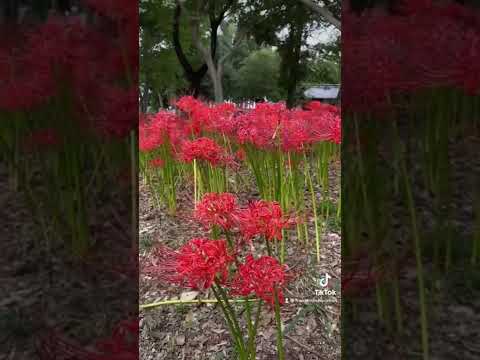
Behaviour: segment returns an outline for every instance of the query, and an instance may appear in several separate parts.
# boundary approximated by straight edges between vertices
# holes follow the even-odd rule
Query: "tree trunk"
[[[341,30],[341,24],[340,20],[335,17],[325,6],[322,6],[318,4],[311,0],[300,0],[300,2],[319,14],[324,20],[335,27],[339,30]]]
[[[173,30],[173,38],[174,48],[178,59],[184,71],[186,78],[189,83],[189,93],[196,98],[201,94],[201,83],[208,70],[208,66],[206,62],[195,71],[184,53],[180,40],[180,20],[182,12],[182,7],[178,2],[174,13]],[[213,59],[216,53],[217,43],[217,36],[218,28],[222,20],[218,21],[212,21],[210,25],[211,29],[210,50],[210,55]]]
[[[286,65],[290,67],[288,72],[287,89],[287,99],[286,104],[288,108],[294,108],[296,101],[296,93],[297,87],[299,80],[299,68],[301,55],[302,35],[303,24],[296,24],[292,24],[291,29],[291,35],[290,33],[291,40],[289,48],[287,51],[292,53],[287,56],[292,58],[292,62]]]
[[[202,44],[200,35],[199,30],[200,25],[198,19],[194,18],[191,22],[192,26],[192,39],[195,46],[198,50],[202,56],[204,60],[207,65],[208,71],[209,76],[212,82],[214,89],[214,93],[215,103],[223,102],[223,89],[221,75],[221,71],[219,72],[216,65],[214,60],[214,56],[211,51],[207,50]],[[212,38],[214,35],[212,32]],[[216,28],[218,29],[218,25]]]

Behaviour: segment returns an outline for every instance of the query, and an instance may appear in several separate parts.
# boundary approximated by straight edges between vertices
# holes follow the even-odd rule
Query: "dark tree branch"
[[[335,27],[340,30],[341,28],[341,24],[340,20],[335,17],[325,6],[322,6],[316,3],[312,0],[300,0],[300,2],[311,9],[316,12],[326,21]]]
[[[190,88],[194,96],[198,96],[200,89],[200,85],[203,78],[206,74],[208,70],[208,67],[206,63],[202,64],[199,69],[195,70],[188,60],[183,50],[180,40],[180,21],[182,9],[178,2],[174,12],[173,31],[173,38],[174,48],[178,59],[184,71],[186,77],[190,84]]]
[[[173,38],[174,48],[178,59],[180,63],[184,69],[186,73],[194,73],[193,69],[186,56],[183,50],[180,40],[180,19],[182,10],[180,5],[178,3],[174,11],[173,31]]]

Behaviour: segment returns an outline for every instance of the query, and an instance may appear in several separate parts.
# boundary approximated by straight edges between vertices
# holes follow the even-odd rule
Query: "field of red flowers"
[[[237,109],[233,104],[208,105],[190,97],[183,97],[175,103],[176,111],[145,115],[140,125],[140,247],[141,359],[338,359],[340,355],[340,209],[339,176],[340,110],[334,106],[313,102],[303,109],[286,109],[283,104],[259,104],[252,110]],[[326,288],[319,283],[327,278]]]

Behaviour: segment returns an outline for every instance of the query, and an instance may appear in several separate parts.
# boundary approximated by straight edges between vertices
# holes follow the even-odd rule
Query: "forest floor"
[[[286,360],[340,360],[340,318],[341,312],[340,289],[341,265],[341,240],[339,223],[326,223],[321,244],[320,264],[316,261],[313,221],[308,221],[309,227],[310,243],[306,246],[297,239],[295,231],[291,231],[286,242],[286,262],[296,278],[289,283],[285,292],[286,302],[282,307],[282,319],[284,326]],[[172,305],[143,309],[140,314],[140,359],[145,360],[166,360],[187,359],[191,360],[232,359],[232,347],[226,325],[219,308],[209,304],[197,304],[193,305]],[[145,184],[141,184],[139,199],[140,264],[148,262],[156,245],[160,243],[176,249],[191,238],[206,235],[204,231],[192,218],[192,197],[188,189],[180,189],[179,210],[175,218],[169,215],[155,204],[154,198]],[[192,298],[192,291],[162,284],[152,278],[140,273],[140,304],[146,304],[166,300]],[[257,360],[277,359],[275,321],[272,310],[264,306],[257,337]],[[335,163],[330,173],[331,183],[330,200],[335,204],[339,193],[339,163]],[[315,290],[321,290],[317,280],[326,273],[332,277],[329,287],[336,290],[336,295],[318,296]],[[240,203],[246,204],[247,200],[258,198],[253,186],[246,188],[242,187],[242,193],[237,193]],[[213,295],[206,293],[193,293],[193,297],[200,299],[213,298]],[[255,252],[261,252],[263,247],[256,245]]]
[[[34,205],[41,209],[42,218],[33,218],[32,202],[27,201],[26,193],[12,186],[11,175],[5,165],[0,162],[0,224],[2,251],[0,266],[0,359],[39,359],[39,348],[48,349],[49,354],[41,359],[75,359],[84,357],[67,356],[67,352],[81,351],[85,347],[90,351],[93,342],[110,336],[115,325],[137,311],[136,299],[138,292],[137,271],[132,267],[131,242],[128,230],[131,218],[127,208],[129,203],[128,184],[120,189],[114,184],[108,184],[109,193],[102,197],[95,197],[95,202],[89,212],[91,227],[96,244],[91,256],[82,260],[73,257],[66,241],[70,236],[52,237],[46,242],[40,224],[41,220],[48,224],[49,211],[41,208],[40,201]],[[40,176],[35,178],[35,196],[49,196]],[[46,224],[45,230],[50,236],[53,229]],[[65,342],[72,346],[61,346]]]
[[[478,188],[480,176],[480,138],[473,136],[452,140],[449,145],[449,170],[452,195],[449,205],[453,211],[449,214],[448,223],[451,227],[451,263],[447,271],[444,263],[440,261],[440,267],[433,264],[435,242],[444,241],[436,227],[437,222],[435,215],[438,211],[433,195],[426,190],[423,184],[423,169],[419,150],[413,146],[408,158],[413,174],[410,180],[412,184],[415,206],[418,216],[419,237],[425,244],[422,255],[428,325],[429,351],[431,360],[471,360],[480,359],[480,268],[470,263],[474,225],[474,195]],[[391,314],[389,327],[386,321],[379,321],[379,312],[375,288],[355,299],[355,316],[343,310],[343,319],[345,326],[342,351],[346,359],[374,360],[379,359],[406,360],[422,359],[419,291],[418,290],[418,279],[411,227],[411,219],[405,202],[397,200],[391,215],[393,228],[389,236],[396,249],[382,259],[398,262],[398,273],[401,327],[399,333],[393,307],[383,313]],[[390,287],[394,283],[387,277],[383,282],[384,287]],[[405,130],[405,138],[415,139],[415,134],[410,134]],[[388,164],[392,162],[387,155],[384,160]],[[440,260],[444,259],[445,255],[443,251]],[[403,128],[409,129],[404,123]]]

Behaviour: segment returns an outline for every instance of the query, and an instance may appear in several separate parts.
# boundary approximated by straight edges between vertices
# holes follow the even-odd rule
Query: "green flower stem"
[[[321,233],[318,216],[316,198],[309,166],[307,164],[307,158],[305,153],[305,171],[311,196],[313,210],[315,230],[316,250],[317,263],[320,263],[320,249],[321,237]]]
[[[248,337],[248,345],[247,349],[248,353],[248,358],[251,359],[256,359],[255,342],[254,324],[252,321],[252,311],[250,303],[246,297],[245,305],[245,309],[247,321]]]
[[[233,340],[235,345],[236,350],[241,360],[248,360],[247,355],[245,351],[245,346],[242,335],[237,323],[235,313],[231,313],[229,307],[228,299],[225,299],[222,294],[222,289],[220,285],[217,285],[217,290],[215,285],[213,285],[212,288],[214,294],[217,300],[217,302],[220,306],[223,312],[229,329]]]
[[[272,256],[271,245],[270,247],[269,239],[268,241],[265,237],[265,241],[267,249],[267,254],[270,256]]]
[[[278,296],[276,286],[274,289],[274,305],[275,317],[277,325],[277,342],[278,356],[279,360],[283,360],[286,358],[284,357],[283,342],[282,325],[280,312],[280,308]],[[267,252],[269,256],[272,256],[270,245],[268,240],[266,238],[265,240],[267,248]]]
[[[480,257],[480,191],[478,191],[475,202],[475,219],[473,235],[473,245],[471,257],[471,265],[476,266],[478,262],[478,258]]]
[[[417,224],[414,201],[404,159],[402,159],[401,164],[407,195],[407,200],[412,226],[414,242],[416,264],[417,270],[417,277],[421,315],[421,335],[423,358],[425,360],[429,360],[429,347],[428,326],[426,302],[424,281],[423,274],[423,268],[421,246],[421,244]]]
[[[255,341],[258,327],[261,317],[261,312],[263,305],[263,301],[260,299],[257,303],[257,309],[254,323],[253,328],[252,334],[249,338],[249,351],[251,359],[249,360],[256,360],[256,346]]]
[[[137,135],[136,130],[131,130],[130,135],[130,141],[131,149],[130,147],[131,163],[131,175],[130,173],[131,181],[131,207],[132,205],[131,214],[131,219],[132,223],[131,227],[132,243],[132,249],[133,253],[138,253],[138,218],[137,213],[138,201],[138,197],[137,190],[138,192],[137,171],[137,151],[138,147],[137,142]]]
[[[215,281],[215,285],[217,286],[218,293],[219,293],[224,302],[225,306],[231,315],[232,320],[236,330],[237,330],[240,335],[241,333],[241,329],[238,322],[235,310],[233,308],[230,303],[226,292],[223,288],[218,282],[219,281]]]
[[[361,191],[363,199],[364,210],[367,222],[368,230],[370,234],[372,242],[376,244],[378,240],[376,230],[374,223],[374,213],[371,207],[375,206],[374,199],[369,199],[367,190],[365,166],[362,151],[363,153],[363,149],[360,142],[360,134],[357,116],[354,115],[353,121],[355,132],[356,144],[358,152],[358,166],[360,181]],[[380,284],[376,284],[376,295],[378,309],[380,317],[380,319],[385,312],[385,306]],[[370,134],[371,136],[375,136],[375,134]],[[375,262],[377,261],[375,258]]]
[[[402,333],[403,331],[403,324],[402,311],[400,297],[399,281],[397,272],[394,274],[393,285],[395,306],[396,329],[398,333]]]
[[[187,305],[210,304],[217,304],[219,299],[198,299],[196,300],[166,300],[158,302],[143,304],[139,306],[139,310],[151,309],[163,306],[176,305]],[[262,301],[259,299],[251,299],[247,300],[241,299],[229,299],[228,301],[231,303],[243,303],[247,301],[252,303]]]
[[[274,306],[275,316],[277,327],[277,341],[278,359],[281,360],[285,360],[285,357],[283,345],[283,340],[282,323],[281,319],[280,306],[278,297],[278,293],[276,288],[275,286],[274,293]]]
[[[341,222],[341,208],[342,192],[340,187],[339,194],[338,203],[336,215],[337,219],[337,221]]]
[[[198,191],[199,193],[198,186],[198,173],[196,159],[193,159],[193,164],[194,182],[194,209],[199,199]]]

